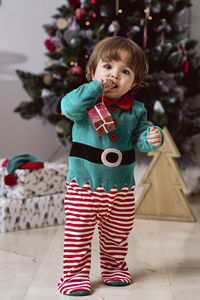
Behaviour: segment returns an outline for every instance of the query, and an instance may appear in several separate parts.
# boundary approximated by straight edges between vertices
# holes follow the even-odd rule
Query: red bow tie
[[[128,93],[124,95],[120,100],[115,102],[108,98],[102,95],[101,94],[99,98],[97,99],[100,101],[102,101],[102,98],[104,103],[107,107],[108,106],[115,105],[120,108],[125,110],[129,110],[133,105],[134,100],[133,96],[129,93]]]

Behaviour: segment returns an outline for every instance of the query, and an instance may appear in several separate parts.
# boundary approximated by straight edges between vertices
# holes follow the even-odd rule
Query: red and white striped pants
[[[74,179],[70,184],[66,183],[68,188],[65,198],[65,207],[66,219],[64,243],[63,266],[63,275],[58,284],[59,291],[63,294],[69,294],[80,290],[90,292],[90,284],[89,277],[91,262],[91,242],[95,226],[98,222],[100,253],[100,262],[102,279],[106,283],[110,281],[122,281],[130,284],[131,278],[125,260],[128,248],[127,238],[133,226],[135,202],[134,195],[134,186],[129,190],[126,185],[119,193],[115,187],[107,194],[101,186],[92,192],[88,183],[80,188]]]

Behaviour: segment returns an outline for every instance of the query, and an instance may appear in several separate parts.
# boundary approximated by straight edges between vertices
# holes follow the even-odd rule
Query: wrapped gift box
[[[66,189],[66,183],[67,167],[65,164],[45,163],[43,169],[34,170],[16,169],[15,173],[17,177],[17,184],[13,186],[9,186],[5,185],[4,180],[4,176],[8,174],[6,167],[2,167],[2,162],[5,160],[0,160],[0,196],[6,197],[11,200],[14,199],[21,200],[34,197],[47,195],[59,193],[65,193]]]
[[[88,114],[91,121],[99,136],[103,135],[116,129],[112,117],[104,103],[99,103],[92,108],[88,110]]]
[[[65,193],[58,193],[60,194],[55,194],[37,197],[25,199],[11,199],[3,197],[0,197],[0,232],[6,232],[24,229],[38,228],[38,227],[61,224],[65,224],[65,220],[64,203]]]

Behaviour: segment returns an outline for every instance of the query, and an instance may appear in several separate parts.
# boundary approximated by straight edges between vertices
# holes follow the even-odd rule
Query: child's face
[[[125,94],[134,86],[134,73],[126,64],[126,59],[128,54],[125,50],[121,50],[120,53],[121,60],[119,61],[112,60],[108,61],[102,61],[102,59],[100,59],[98,63],[94,74],[92,74],[92,79],[94,80],[95,79],[99,81],[103,78],[107,78],[111,80],[115,83],[114,87],[113,87],[106,91],[104,91],[104,95],[114,101],[117,101]]]

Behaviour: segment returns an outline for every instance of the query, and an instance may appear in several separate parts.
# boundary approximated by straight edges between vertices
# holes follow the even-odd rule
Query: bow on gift
[[[106,127],[106,125],[112,125],[114,124],[113,120],[112,120],[108,122],[106,122],[99,109],[98,110],[98,106],[99,104],[97,105],[96,104],[95,108],[98,114],[103,122],[103,124],[101,124],[97,129],[96,127],[97,132],[102,126],[107,134],[109,132]],[[103,104],[101,103],[100,103],[101,106]]]

